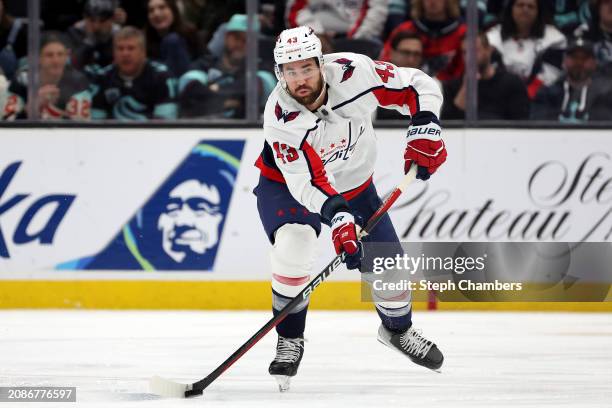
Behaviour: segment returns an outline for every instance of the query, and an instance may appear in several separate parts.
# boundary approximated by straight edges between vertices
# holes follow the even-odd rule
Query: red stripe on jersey
[[[388,106],[393,105],[404,106],[408,106],[411,115],[413,115],[419,111],[418,92],[411,86],[401,89],[391,89],[382,87],[373,89],[372,91],[381,106]]]
[[[282,276],[277,274],[273,274],[273,279],[282,284],[284,284],[290,286],[298,286],[303,285],[309,282],[310,280],[310,276],[298,277],[290,277]]]
[[[347,34],[348,39],[349,38],[353,37],[353,36],[360,26],[365,18],[368,10],[369,4],[368,0],[364,0],[362,6],[360,13],[360,14],[354,25],[351,29]]]
[[[260,169],[262,175],[267,178],[274,181],[282,183],[286,183],[285,179],[281,172],[276,169],[266,165],[263,160],[263,159],[260,155],[255,163],[255,166]]]
[[[289,12],[288,17],[289,28],[294,28],[298,26],[297,19],[297,13],[307,5],[307,0],[296,0],[293,4]]]
[[[304,140],[300,150],[304,151],[306,160],[307,161],[311,176],[311,181],[312,185],[328,196],[332,196],[338,194],[330,184],[327,178],[325,169],[320,157],[314,150],[311,145]]]
[[[370,176],[370,178],[365,182],[361,185],[355,188],[342,193],[341,193],[343,197],[347,200],[351,200],[357,196],[366,189],[368,188],[372,181],[372,176]]]

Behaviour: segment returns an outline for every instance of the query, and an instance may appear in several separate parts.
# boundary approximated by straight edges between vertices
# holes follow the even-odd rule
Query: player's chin
[[[300,95],[293,94],[294,99],[298,102],[303,105],[308,105],[313,103],[316,99],[314,92],[311,92],[303,96],[298,96]]]

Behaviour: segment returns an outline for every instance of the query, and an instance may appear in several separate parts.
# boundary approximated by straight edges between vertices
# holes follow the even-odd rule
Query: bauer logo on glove
[[[435,136],[440,136],[441,134],[441,130],[439,126],[438,126],[434,123],[431,124],[437,126],[433,127],[435,126],[426,127],[428,126],[416,126],[409,129],[408,133],[408,137],[410,137],[419,134],[419,135],[424,134]]]

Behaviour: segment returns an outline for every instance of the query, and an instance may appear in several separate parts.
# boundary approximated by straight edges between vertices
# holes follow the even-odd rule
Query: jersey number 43
[[[375,61],[376,65],[375,70],[380,77],[383,82],[383,83],[387,83],[389,78],[394,78],[395,76],[393,72],[395,66],[391,64],[384,61]]]
[[[294,161],[298,159],[298,154],[297,150],[293,147],[282,144],[278,142],[274,142],[273,147],[276,153],[276,157],[281,160],[282,160],[283,164],[285,163]]]

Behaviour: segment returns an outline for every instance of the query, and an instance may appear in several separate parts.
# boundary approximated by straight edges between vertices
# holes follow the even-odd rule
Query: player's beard
[[[296,101],[305,106],[310,105],[315,102],[321,93],[323,85],[323,81],[321,76],[320,76],[316,87],[309,95],[301,97],[292,92],[291,93],[292,96]],[[297,88],[295,92],[297,92],[303,89],[312,89],[306,85],[301,87]]]

